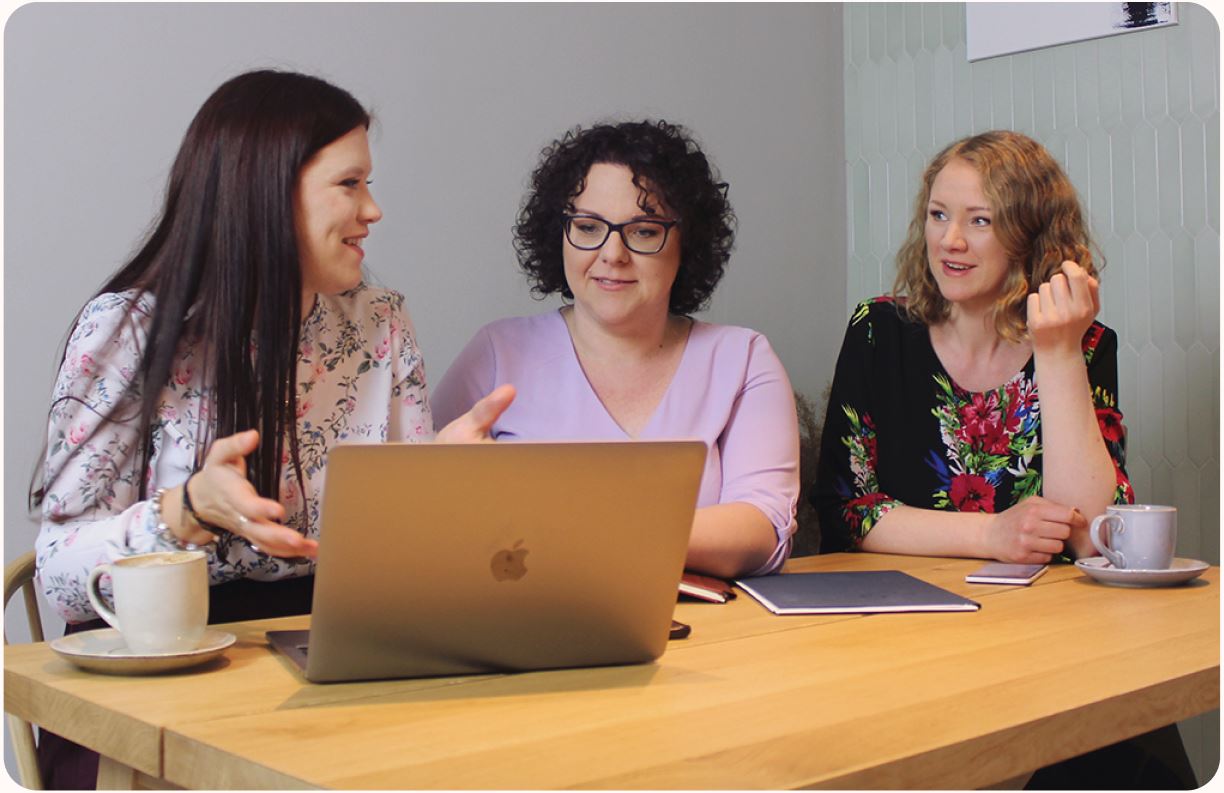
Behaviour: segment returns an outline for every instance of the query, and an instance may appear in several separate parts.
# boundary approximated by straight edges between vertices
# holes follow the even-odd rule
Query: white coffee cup
[[[1177,510],[1173,506],[1137,505],[1109,505],[1105,514],[1096,517],[1089,528],[1090,538],[1094,545],[1115,568],[1134,570],[1165,570],[1171,567],[1174,559],[1177,531]],[[1108,542],[1102,535],[1102,528],[1108,529]]]
[[[89,600],[99,615],[122,634],[125,643],[131,652],[141,654],[160,654],[191,651],[197,648],[207,625],[209,599],[206,554],[199,551],[176,551],[135,555],[99,566],[92,571],[87,586]],[[98,590],[100,578],[107,573],[111,579],[114,609],[108,608]]]

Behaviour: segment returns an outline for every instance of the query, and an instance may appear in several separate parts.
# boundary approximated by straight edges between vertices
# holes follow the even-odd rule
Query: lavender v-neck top
[[[754,575],[776,572],[789,553],[798,493],[799,436],[792,387],[783,367],[764,335],[749,329],[694,321],[682,358],[667,390],[638,439],[699,439],[706,442],[708,451],[697,507],[742,501],[758,508],[772,522],[778,537],[774,554]],[[563,317],[556,311],[534,316],[505,319],[488,324],[477,332],[443,377],[430,399],[436,426],[441,427],[462,414],[497,385],[510,382],[517,388],[517,398],[491,428],[496,440],[630,440],[629,436],[612,418],[592,388],[580,364]]]

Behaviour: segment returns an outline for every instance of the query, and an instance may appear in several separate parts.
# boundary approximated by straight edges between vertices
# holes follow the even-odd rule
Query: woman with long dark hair
[[[45,461],[31,501],[43,510],[36,559],[43,592],[72,631],[101,625],[84,592],[92,568],[120,557],[150,551],[202,547],[208,550],[211,622],[309,612],[323,470],[329,448],[341,441],[428,441],[434,436],[422,361],[400,294],[362,284],[363,241],[382,214],[368,189],[372,166],[367,138],[370,116],[349,93],[318,78],[264,69],[239,75],[215,90],[191,122],[173,166],[161,216],[141,249],[81,310],[68,341],[54,388]],[[52,787],[92,786],[97,757],[44,731],[39,747],[44,776]],[[503,387],[442,432],[447,441],[480,440],[514,391]]]
[[[43,512],[36,546],[39,577],[48,600],[69,624],[89,624],[95,615],[84,592],[91,569],[120,556],[184,547],[207,547],[213,621],[308,612],[325,460],[329,449],[340,441],[427,441],[434,437],[422,361],[400,294],[363,285],[363,242],[382,214],[370,191],[369,114],[349,93],[322,80],[301,74],[266,70],[240,74],[214,91],[192,121],[173,165],[161,217],[140,250],[79,312],[54,387],[45,460],[32,500]],[[514,392],[505,387],[443,432],[447,440],[479,440]]]

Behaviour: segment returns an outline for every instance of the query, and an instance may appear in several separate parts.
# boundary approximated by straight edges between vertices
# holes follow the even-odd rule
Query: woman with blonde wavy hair
[[[1116,333],[1093,319],[1099,310],[1097,270],[1077,194],[1060,167],[1040,144],[1015,132],[992,131],[957,141],[938,154],[924,172],[907,238],[898,254],[898,273],[892,295],[860,303],[850,320],[830,395],[817,485],[812,499],[820,515],[821,551],[857,549],[916,555],[977,557],[1041,564],[1059,555],[1077,557],[1095,553],[1085,528],[1108,504],[1134,501],[1124,466],[1124,432],[1117,404]],[[1176,725],[1167,726],[1039,770],[1027,782],[1026,789],[1193,789],[1197,784]]]
[[[850,320],[829,400],[818,485],[812,499],[821,515],[822,549],[988,558],[1011,562],[1044,563],[1055,557],[1093,555],[1086,525],[1109,504],[1134,501],[1122,458],[1124,435],[1117,403],[1116,334],[1094,319],[1099,309],[1097,271],[1085,222],[1074,188],[1050,154],[1031,138],[1009,131],[991,131],[957,141],[938,154],[924,172],[907,238],[898,254],[898,272],[893,294],[860,303]]]

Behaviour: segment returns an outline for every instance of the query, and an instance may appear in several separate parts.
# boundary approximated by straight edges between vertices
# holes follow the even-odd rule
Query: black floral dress
[[[879,297],[859,304],[851,318],[837,365],[822,436],[822,452],[817,484],[810,497],[820,516],[821,552],[853,550],[888,510],[900,504],[929,509],[971,512],[1000,512],[1043,490],[1040,404],[1032,357],[1021,371],[997,389],[970,393],[952,380],[935,354],[926,325],[907,320],[892,297]],[[1116,333],[1094,321],[1082,344],[1099,425],[1116,470],[1115,503],[1133,503],[1133,493],[1124,466],[1124,430],[1117,404]]]

